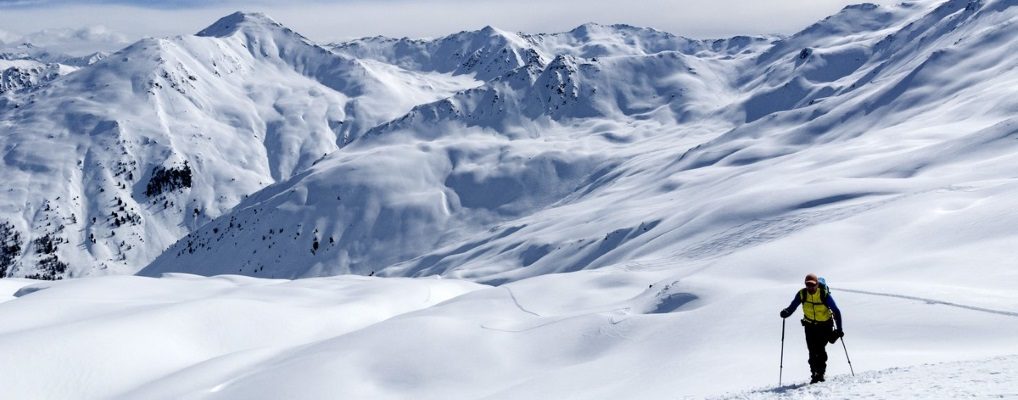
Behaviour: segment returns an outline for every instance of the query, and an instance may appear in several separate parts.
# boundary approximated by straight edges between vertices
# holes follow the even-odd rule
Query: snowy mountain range
[[[75,71],[80,68],[93,64],[105,57],[106,53],[98,52],[87,56],[77,57],[52,52],[28,43],[15,46],[0,46],[0,97],[5,93],[23,90],[44,84],[57,78]]]
[[[322,47],[261,14],[235,13],[192,36],[146,39],[72,73],[58,66],[25,65],[4,76],[8,92],[2,105],[4,163],[0,218],[7,247],[1,268],[5,275],[53,278],[112,273],[159,272],[231,273],[275,277],[304,277],[346,273],[396,275],[450,274],[484,280],[511,280],[544,273],[590,268],[636,257],[706,257],[729,251],[711,243],[754,220],[787,220],[817,207],[839,208],[850,202],[877,203],[945,186],[920,179],[882,180],[889,175],[908,176],[930,166],[928,140],[895,141],[897,148],[869,154],[871,167],[859,171],[851,158],[824,163],[829,172],[817,177],[812,153],[833,145],[848,148],[883,137],[882,130],[921,121],[909,134],[933,127],[960,126],[962,132],[915,133],[968,149],[955,157],[1006,151],[1014,127],[1009,103],[987,93],[1012,80],[1011,1],[951,1],[937,4],[907,3],[895,7],[852,6],[787,38],[743,37],[712,41],[688,39],[641,27],[589,24],[558,34],[515,34],[490,27],[431,40],[367,38]],[[782,182],[750,188],[731,178],[784,169]],[[915,152],[912,165],[899,165],[901,152]],[[767,205],[739,198],[767,193]]]
[[[647,29],[587,24],[565,34],[519,35],[488,28],[429,41],[367,39],[331,46],[341,53],[424,72],[476,76],[484,84],[414,108],[409,113],[377,126],[303,172],[249,197],[223,217],[196,230],[164,253],[141,273],[155,275],[162,272],[231,273],[272,277],[303,277],[346,273],[414,276],[437,274],[493,282],[608,265],[636,258],[711,258],[780,235],[760,233],[772,229],[782,232],[815,224],[794,222],[816,213],[846,218],[882,205],[962,183],[958,179],[920,179],[920,171],[976,157],[986,162],[1007,164],[1014,139],[1013,105],[994,92],[1013,80],[1011,4],[958,2],[893,6],[855,5],[788,38],[736,38],[723,41],[694,41]],[[870,159],[862,165],[849,149],[855,148]],[[945,158],[944,147],[961,148]]]
[[[697,40],[634,26],[587,24],[563,33],[527,34],[487,27],[432,39],[367,38],[321,45],[259,13],[232,13],[194,35],[141,40],[117,52],[74,61],[31,47],[0,57],[0,278],[0,387],[13,398],[238,399],[282,398],[479,399],[560,398],[806,398],[1014,396],[1018,321],[1014,251],[1018,238],[1018,96],[1018,0],[941,0],[851,6],[792,35]],[[846,320],[844,341],[829,347],[828,383],[806,386],[806,350],[798,320],[777,318],[809,271],[826,276]]]
[[[302,170],[371,127],[409,110],[414,104],[435,100],[474,82],[470,79],[419,76],[343,57],[313,43],[262,15],[238,13],[224,18],[195,36],[142,40],[86,68],[46,84],[5,98],[2,108],[4,127],[5,194],[0,205],[13,259],[1,267],[10,275],[51,278],[109,272],[128,273],[136,271],[189,231],[227,211],[247,195]]]

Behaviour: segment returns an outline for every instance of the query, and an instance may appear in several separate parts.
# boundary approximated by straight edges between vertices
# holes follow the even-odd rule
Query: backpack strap
[[[830,292],[829,288],[825,285],[819,285],[818,289],[820,293],[820,300],[822,304],[826,299],[829,296]],[[804,288],[799,290],[798,294],[801,303],[806,303],[808,292],[807,294],[807,289]]]

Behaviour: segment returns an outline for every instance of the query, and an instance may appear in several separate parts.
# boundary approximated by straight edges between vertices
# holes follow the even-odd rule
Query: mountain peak
[[[574,34],[581,35],[598,32],[609,31],[653,31],[653,29],[633,26],[626,24],[612,24],[608,25],[594,22],[588,22],[578,26],[570,31],[568,32]]]
[[[581,33],[587,31],[601,29],[605,25],[594,22],[588,22],[575,27],[570,31],[576,33]]]
[[[855,9],[867,11],[876,9],[880,7],[878,4],[872,3],[861,3],[859,4],[851,4],[844,7],[843,10],[850,10]]]
[[[243,12],[239,11],[221,18],[208,27],[197,33],[197,36],[214,37],[224,37],[229,36],[243,29],[247,29],[265,27],[282,27],[282,25],[266,15],[258,12]]]
[[[515,33],[506,31],[490,25],[487,25],[478,31],[477,31],[481,36],[488,37],[497,37],[514,38],[519,36]]]
[[[567,32],[575,37],[586,39],[589,39],[592,35],[596,35],[596,34],[605,30],[605,26],[594,22],[587,22]]]
[[[567,32],[565,34],[579,40],[586,41],[597,40],[610,37],[624,37],[633,36],[649,38],[653,37],[667,39],[673,38],[676,36],[666,32],[659,31],[653,28],[639,27],[626,24],[612,24],[608,25],[594,22],[589,22],[578,26]]]

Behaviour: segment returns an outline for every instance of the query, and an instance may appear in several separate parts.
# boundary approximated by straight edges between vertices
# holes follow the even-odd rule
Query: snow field
[[[6,393],[13,398],[109,398],[184,369],[204,363],[226,366],[265,359],[288,347],[294,347],[358,329],[387,318],[451,298],[482,286],[460,281],[429,280],[405,281],[345,277],[295,282],[234,277],[202,278],[190,276],[176,276],[163,279],[116,277],[36,284],[43,289],[0,305],[7,318],[0,336]],[[165,391],[160,396],[175,397]]]
[[[528,278],[494,288],[452,279],[334,277],[290,281],[230,276],[204,278],[174,274],[163,278],[111,277],[40,284],[41,289],[0,304],[0,317],[14,322],[0,334],[4,368],[15,372],[1,378],[20,398],[317,398],[341,395],[359,398],[526,398],[536,396],[579,398],[703,398],[777,386],[781,325],[777,313],[794,296],[800,276],[765,276],[767,272],[748,272],[744,257],[755,259],[761,270],[803,261],[787,258],[782,247],[771,243],[725,259],[689,263],[658,261]],[[863,387],[843,393],[869,393],[865,386],[895,379],[877,371],[926,363],[988,359],[1018,352],[1009,333],[1018,327],[1014,296],[1000,289],[1006,282],[974,287],[931,279],[909,279],[909,270],[872,279],[835,263],[817,270],[833,281],[833,293],[845,315],[847,345],[857,374],[872,380],[851,380],[841,345],[828,346],[830,380]],[[809,375],[799,313],[787,320],[784,367],[785,384],[797,385]],[[813,252],[820,264],[838,252],[821,250]],[[992,363],[984,369],[994,379]],[[962,379],[980,379],[968,373]]]

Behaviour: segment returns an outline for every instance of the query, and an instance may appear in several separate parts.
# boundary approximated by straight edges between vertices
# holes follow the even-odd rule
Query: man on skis
[[[826,368],[827,355],[825,347],[829,343],[834,343],[839,338],[844,336],[841,314],[826,284],[814,274],[808,274],[805,278],[805,287],[797,292],[790,305],[779,313],[782,318],[788,318],[802,303],[804,317],[801,322],[805,329],[805,334],[809,355],[809,363],[811,371],[811,384],[825,381],[824,375]]]

